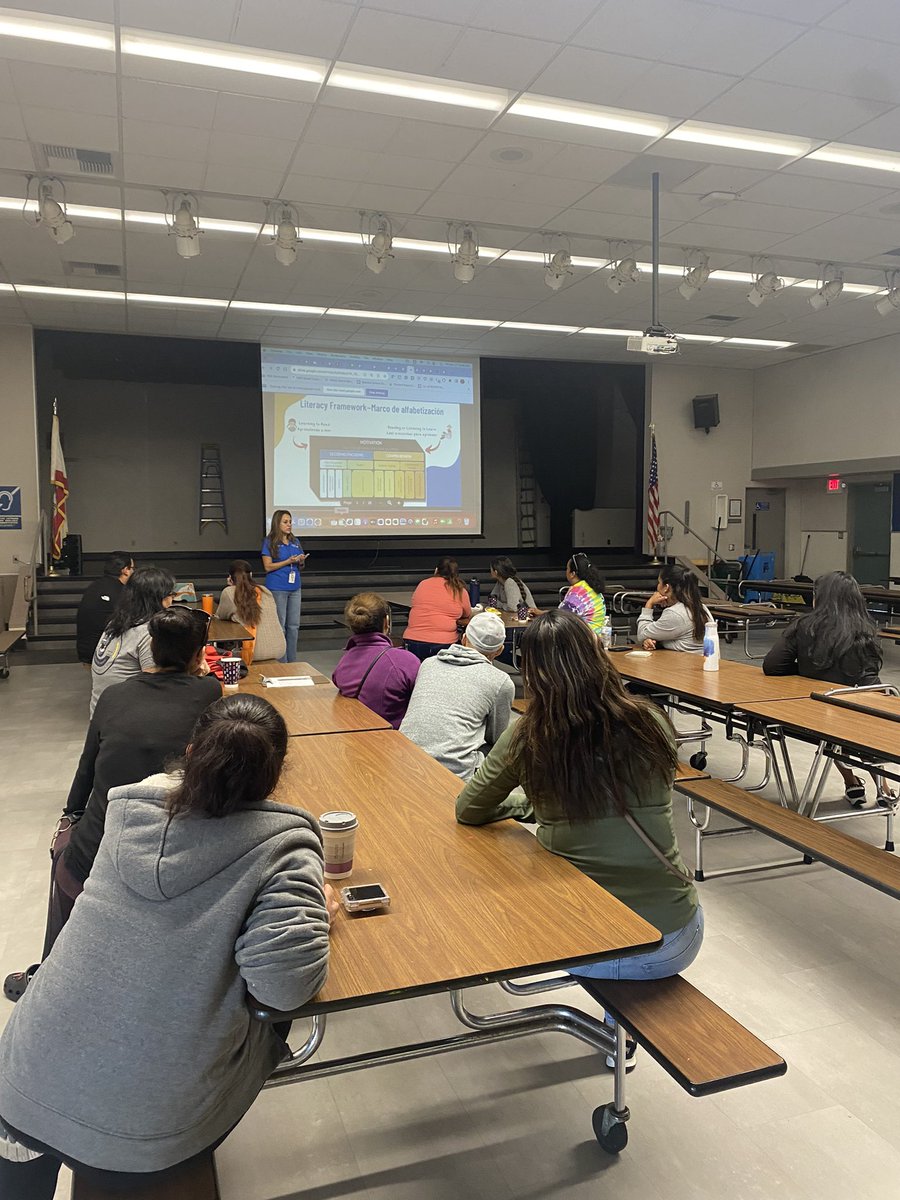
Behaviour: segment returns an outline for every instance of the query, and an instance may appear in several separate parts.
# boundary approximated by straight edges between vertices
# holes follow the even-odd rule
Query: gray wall
[[[0,326],[0,486],[20,486],[22,502],[22,530],[0,530],[0,572],[19,573],[14,558],[29,562],[39,515],[39,495],[36,444],[34,363],[31,327]],[[49,474],[49,460],[46,469]]]

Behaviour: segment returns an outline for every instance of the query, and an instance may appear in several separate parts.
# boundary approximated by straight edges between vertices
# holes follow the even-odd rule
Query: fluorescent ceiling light
[[[177,62],[312,83],[321,83],[325,76],[327,65],[323,60],[311,59],[285,53],[253,51],[225,43],[209,42],[198,39],[147,33],[141,30],[123,29],[121,37],[122,53],[173,62]]]
[[[454,325],[490,328],[496,328],[500,323],[499,321],[482,319],[451,317],[421,315],[415,318],[417,323]]]
[[[231,301],[230,306],[232,310],[272,312],[280,312],[321,316],[327,311],[325,307],[295,305],[269,302]]]
[[[509,107],[508,114],[512,115],[591,127],[656,139],[664,136],[671,123],[667,118],[652,115],[583,103],[575,103],[559,99],[526,93]]]
[[[789,341],[781,341],[760,339],[733,337],[728,337],[723,339],[723,344],[743,345],[760,348],[788,348],[796,344]]]
[[[705,145],[771,154],[783,157],[794,158],[808,155],[816,143],[807,139],[752,130],[687,121],[666,135],[666,139]]]
[[[545,255],[541,252],[531,251],[519,251],[511,250],[505,252],[502,256],[504,262],[527,263],[543,264]]]
[[[688,334],[680,333],[676,335],[679,340],[700,343],[706,343],[710,344],[719,343],[725,340],[722,336]]]
[[[753,284],[756,275],[746,272],[723,270],[717,270],[711,272],[711,279],[720,282],[731,282],[745,284]]]
[[[607,267],[611,261],[607,258],[598,258],[573,255],[571,258],[571,265],[578,267],[584,267],[590,269],[601,269]]]
[[[397,313],[365,310],[347,309],[330,307],[325,312],[325,316],[350,317],[361,319],[370,319],[385,320],[397,322],[413,322],[416,318],[416,314]]]
[[[840,164],[869,169],[877,169],[896,173],[900,171],[900,153],[876,150],[844,144],[831,143],[814,151],[807,156],[810,160]]]
[[[16,292],[23,294],[41,295],[63,300],[113,300],[120,301],[126,299],[123,291],[84,289],[31,285],[15,285]]]
[[[659,274],[665,276],[676,276],[681,277],[683,274],[683,267],[676,266],[672,264],[659,264],[658,269]],[[643,273],[651,274],[653,267],[651,262],[639,262],[637,265],[639,271]]]
[[[128,302],[153,303],[198,307],[221,308],[227,308],[229,301],[221,299],[137,293],[126,292]]]
[[[584,327],[576,331],[582,334],[623,337],[642,336],[642,330],[631,330],[596,327]]]
[[[12,284],[0,283],[0,292],[13,292],[16,290]]]
[[[563,334],[570,334],[579,332],[580,327],[562,325],[507,321],[502,321],[499,327],[503,329],[511,329],[527,331],[547,332]]]
[[[20,10],[0,9],[0,36],[14,37],[86,48],[112,51],[116,48],[113,30],[108,26],[97,23],[77,20],[61,20],[54,18],[43,18],[38,14],[23,15]]]
[[[494,112],[501,112],[509,102],[511,93],[504,89],[441,80],[433,77],[421,76],[338,62],[334,66],[327,80],[327,86],[429,102],[446,104]]]
[[[868,285],[856,283],[849,283],[845,282],[843,286],[843,294],[874,295],[884,291],[884,287],[876,285]],[[819,286],[819,281],[812,279],[806,279],[802,280],[797,280],[794,286],[803,289],[817,290]]]

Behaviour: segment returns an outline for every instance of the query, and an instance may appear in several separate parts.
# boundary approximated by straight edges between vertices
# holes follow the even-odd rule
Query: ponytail
[[[660,570],[659,581],[670,586],[677,600],[685,605],[691,617],[693,635],[698,641],[703,639],[707,615],[699,589],[698,579],[695,574],[679,564],[663,564]]]
[[[170,816],[193,814],[219,818],[266,799],[278,783],[288,745],[287,731],[283,718],[266,699],[250,694],[238,694],[216,701],[201,714],[194,727],[191,743],[184,761],[184,771],[181,783],[170,795],[167,804]]]
[[[438,576],[444,579],[446,588],[459,599],[466,593],[466,587],[459,575],[457,561],[448,555],[438,561],[436,572]]]
[[[491,562],[490,567],[491,571],[495,572],[504,582],[511,579],[516,583],[520,594],[522,605],[527,603],[525,588],[511,559],[507,556],[501,556]]]
[[[261,607],[257,588],[253,580],[251,564],[245,560],[235,560],[230,564],[229,573],[234,585],[234,597],[235,609],[242,622],[247,625],[254,627],[258,627],[261,617]]]
[[[569,561],[570,570],[575,574],[597,593],[602,594],[605,589],[605,579],[600,572],[590,561],[587,555],[582,552],[575,552]]]

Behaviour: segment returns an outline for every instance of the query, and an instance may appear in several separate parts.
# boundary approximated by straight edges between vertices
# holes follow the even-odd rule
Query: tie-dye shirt
[[[581,580],[569,588],[559,607],[570,611],[580,618],[598,635],[602,632],[606,617],[606,612],[604,598],[584,581]]]

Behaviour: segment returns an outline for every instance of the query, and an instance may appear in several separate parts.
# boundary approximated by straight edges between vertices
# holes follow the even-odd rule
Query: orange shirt
[[[408,625],[404,636],[411,640],[448,645],[458,641],[457,622],[471,616],[471,606],[467,590],[458,597],[449,587],[441,576],[433,576],[421,581],[414,591]]]

